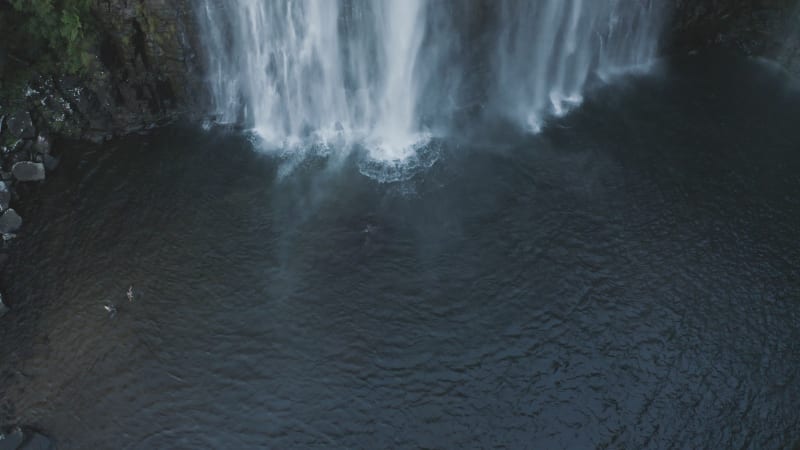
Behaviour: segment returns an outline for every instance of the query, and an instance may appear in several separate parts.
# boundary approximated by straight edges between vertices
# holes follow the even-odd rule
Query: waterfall
[[[254,130],[267,144],[283,147],[342,141],[359,142],[371,149],[377,159],[394,160],[405,158],[427,139],[433,128],[444,129],[453,114],[471,98],[480,98],[481,109],[537,131],[548,116],[559,116],[581,102],[587,82],[593,79],[604,79],[632,68],[644,67],[655,57],[662,15],[658,0],[482,0],[470,2],[446,0],[200,0],[198,14],[207,56],[207,75],[218,123],[236,123]]]
[[[560,116],[582,101],[584,88],[591,74],[604,79],[633,69],[645,69],[656,56],[662,15],[661,2],[650,0],[562,0],[520,1],[505,0],[500,3],[501,26],[494,61],[497,77],[492,94],[502,110],[497,113],[507,116],[538,132],[547,116]]]
[[[339,15],[340,8],[337,2],[324,0],[292,1],[237,0],[216,3],[210,0],[203,3],[204,35],[208,48],[210,83],[219,123],[242,123],[258,132],[263,138],[271,142],[280,142],[290,139],[298,139],[312,131],[319,132],[332,129],[336,123],[352,123],[361,115],[369,113],[349,104],[340,54],[339,33],[336,19]]]
[[[253,129],[268,143],[281,146],[331,140],[342,135],[367,141],[381,152],[381,158],[398,159],[421,138],[417,119],[418,77],[421,45],[426,36],[427,1],[423,0],[393,0],[373,2],[350,0],[233,0],[225,2],[205,0],[201,4],[200,19],[208,55],[209,80],[218,122],[243,124]]]

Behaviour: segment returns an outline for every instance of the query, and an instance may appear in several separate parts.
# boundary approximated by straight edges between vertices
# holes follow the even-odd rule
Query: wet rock
[[[55,449],[50,439],[39,433],[31,432],[26,433],[26,439],[23,443],[19,450],[50,450]]]
[[[0,450],[17,450],[23,443],[25,436],[22,430],[18,427],[17,427],[6,433],[0,433]],[[2,313],[0,309],[0,316],[4,313]]]
[[[24,136],[24,140],[35,141],[37,132],[46,132],[58,137],[83,138],[101,142],[111,136],[142,129],[149,123],[162,123],[191,115],[206,108],[210,99],[204,93],[202,37],[197,28],[195,1],[189,0],[106,0],[82,2],[91,5],[92,26],[97,35],[88,46],[91,59],[90,69],[79,75],[69,75],[59,70],[33,71],[21,89],[3,84],[3,103],[0,114],[0,147],[7,146],[14,139]],[[9,2],[0,0],[0,14],[10,23],[25,17],[4,6]],[[4,39],[18,39],[26,35],[20,28],[4,34]],[[4,45],[0,45],[0,74],[3,63]],[[19,4],[28,4],[31,0],[18,0]],[[11,104],[17,109],[7,109]],[[22,67],[20,73],[28,72]]]
[[[8,155],[16,153],[21,151],[26,147],[27,141],[20,139],[12,139],[2,146],[1,150],[3,155]]]
[[[10,208],[3,212],[0,216],[0,233],[6,234],[13,233],[19,229],[22,225],[22,219],[19,215],[15,210]]]
[[[48,171],[52,171],[56,169],[60,161],[59,158],[53,156],[49,154],[45,154],[41,157],[46,170]]]
[[[5,181],[0,180],[0,214],[4,211],[9,208],[11,199],[11,193],[9,187]]]
[[[13,167],[16,163],[30,160],[29,155],[26,151],[20,151],[6,156],[3,161],[4,165],[2,167],[11,172]]]
[[[49,139],[45,136],[40,134],[33,145],[33,149],[36,153],[45,154],[49,154],[51,149],[51,144]]]
[[[83,138],[95,144],[101,144],[111,139],[113,136],[111,133],[103,131],[90,131],[84,134]]]
[[[35,129],[30,114],[26,111],[17,111],[9,116],[6,122],[7,130],[14,136],[23,139],[33,139],[35,136]]]
[[[14,164],[12,168],[12,172],[15,178],[20,181],[37,181],[45,179],[45,168],[44,164],[35,162],[25,161],[21,161]]]
[[[0,450],[50,450],[55,448],[51,440],[42,434],[32,430],[16,427],[6,433],[0,434]]]

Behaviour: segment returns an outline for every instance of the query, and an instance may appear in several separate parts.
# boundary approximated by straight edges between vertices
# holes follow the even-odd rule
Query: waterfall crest
[[[201,0],[198,15],[206,48],[208,80],[218,123],[237,123],[252,129],[270,145],[283,147],[333,142],[359,142],[372,149],[376,159],[400,160],[424,143],[431,130],[445,128],[452,115],[471,98],[480,98],[481,109],[537,131],[547,116],[563,114],[581,101],[587,81],[646,66],[656,55],[662,13],[659,0],[484,0],[472,2],[417,0]]]

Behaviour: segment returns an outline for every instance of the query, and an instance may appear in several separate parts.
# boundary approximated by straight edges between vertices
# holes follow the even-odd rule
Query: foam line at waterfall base
[[[407,134],[394,134],[392,140],[381,136],[392,136],[392,133],[378,133],[347,129],[337,122],[336,126],[310,132],[305,137],[293,136],[280,137],[256,128],[244,130],[255,151],[275,156],[282,161],[277,175],[281,178],[291,175],[296,169],[313,160],[325,160],[328,165],[338,163],[353,156],[361,174],[380,183],[390,183],[407,181],[431,167],[439,160],[442,150],[442,139],[427,131]],[[202,128],[207,131],[215,127],[223,127],[237,129],[229,124],[216,123],[206,119]]]
[[[369,147],[365,149],[365,154],[360,157],[358,166],[360,173],[380,183],[389,183],[407,181],[430,168],[441,158],[443,144],[441,140],[433,138],[427,133],[416,135],[418,139],[403,147],[398,148],[376,147]]]

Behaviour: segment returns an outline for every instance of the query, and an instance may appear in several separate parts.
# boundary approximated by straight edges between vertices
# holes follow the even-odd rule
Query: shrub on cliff
[[[90,50],[96,40],[92,25],[91,6],[93,0],[8,0],[13,10],[7,11],[6,15],[12,14],[15,27],[20,38],[30,38],[17,44],[18,49],[29,55],[32,51],[38,53],[35,65],[42,65],[70,73],[78,73],[88,68],[93,58]]]

